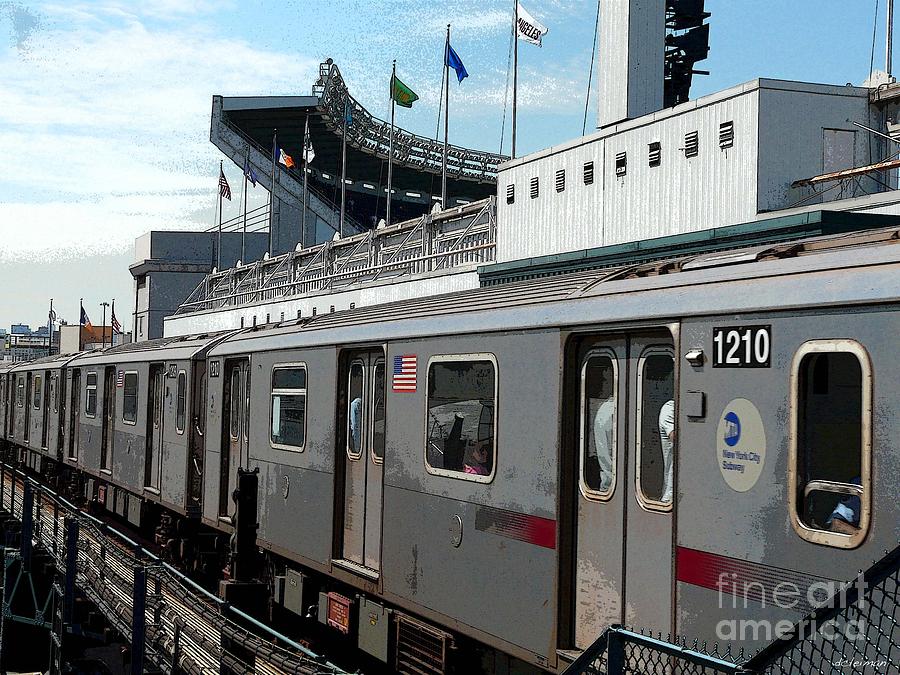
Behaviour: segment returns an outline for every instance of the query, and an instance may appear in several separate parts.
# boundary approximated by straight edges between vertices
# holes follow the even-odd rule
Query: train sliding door
[[[49,419],[51,403],[51,371],[45,371],[43,379],[42,406],[42,423],[41,427],[42,431],[41,445],[42,449],[49,449]]]
[[[101,470],[111,471],[111,463],[113,452],[115,429],[116,377],[116,366],[106,366],[104,375],[101,446]]]
[[[165,369],[163,363],[150,364],[149,375],[149,387],[144,477],[144,486],[158,493],[163,442],[164,416],[163,411],[165,399]]]
[[[342,384],[339,426],[343,431],[341,446],[336,450],[344,471],[335,474],[343,483],[338,493],[343,495],[340,513],[343,527],[338,529],[340,538],[338,558],[343,562],[362,567],[371,573],[380,571],[381,549],[383,471],[385,428],[385,362],[383,350],[353,352],[349,355]]]
[[[24,405],[24,421],[23,438],[25,443],[29,443],[30,437],[31,416],[32,398],[32,388],[33,384],[32,379],[32,373],[28,372],[26,375],[25,398]]]
[[[562,465],[572,467],[574,491],[573,518],[573,557],[568,572],[569,583],[560,587],[572,589],[567,619],[570,626],[568,641],[563,635],[563,646],[585,649],[613,622],[667,631],[671,629],[674,448],[674,350],[670,333],[592,336],[575,341],[567,353],[569,377],[574,380],[567,389],[575,400],[565,407],[572,431],[567,445],[574,454]]]
[[[248,460],[250,376],[248,359],[233,359],[225,361],[225,415],[223,415],[223,444],[221,454],[219,501],[219,517],[227,519],[233,509],[231,496],[237,486],[237,468],[247,466]]]
[[[77,461],[79,454],[80,437],[81,403],[81,370],[76,368],[71,371],[71,383],[70,390],[71,404],[69,408],[69,424],[68,453],[69,459]]]

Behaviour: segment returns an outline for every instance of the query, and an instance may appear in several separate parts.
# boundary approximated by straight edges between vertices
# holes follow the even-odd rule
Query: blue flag
[[[348,127],[352,125],[353,123],[352,106],[348,105],[348,102],[345,101],[345,122]]]
[[[249,159],[245,157],[244,170],[244,174],[254,187],[257,185],[257,177],[255,173],[249,163]]]
[[[468,73],[463,63],[458,55],[448,43],[447,46],[446,61],[445,65],[453,68],[456,72],[460,84],[464,78],[468,77]]]

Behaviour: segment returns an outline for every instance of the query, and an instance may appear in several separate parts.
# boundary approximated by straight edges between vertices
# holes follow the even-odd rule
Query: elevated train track
[[[0,518],[21,523],[18,546],[10,546],[9,528],[4,557],[16,559],[28,573],[37,551],[48,556],[57,576],[46,602],[35,599],[36,613],[31,622],[49,628],[53,634],[54,664],[58,670],[62,665],[59,655],[67,634],[80,631],[73,623],[75,593],[80,593],[99,609],[113,628],[132,644],[131,671],[208,675],[216,673],[264,673],[335,674],[345,672],[325,659],[206,591],[142,546],[12,466],[0,462]],[[7,593],[16,593],[19,583],[3,590],[4,619],[9,617]]]

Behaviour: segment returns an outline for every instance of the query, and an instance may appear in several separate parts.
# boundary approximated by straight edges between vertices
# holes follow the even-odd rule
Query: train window
[[[58,412],[58,386],[57,384],[58,380],[58,376],[54,373],[50,378],[50,390],[49,395],[53,405],[53,412],[56,413]]]
[[[24,376],[17,377],[16,392],[16,407],[23,408],[25,404],[25,380]]]
[[[385,442],[385,365],[383,361],[379,361],[374,365],[373,380],[373,399],[374,403],[373,410],[372,447],[372,458],[375,463],[382,463],[384,458]]]
[[[674,368],[674,359],[670,349],[663,347],[651,347],[644,352],[639,361],[639,378],[637,440],[638,451],[637,464],[638,501],[645,508],[652,510],[671,510],[673,499],[673,473],[675,437]]]
[[[138,372],[124,372],[123,391],[123,403],[122,418],[123,422],[133,425],[136,424],[138,397]]]
[[[581,378],[581,490],[585,497],[607,499],[613,494],[615,484],[617,421],[617,363],[613,353],[605,350],[588,353],[583,363]]]
[[[36,410],[40,409],[41,405],[41,395],[42,375],[35,375],[34,379],[33,392],[33,408]]]
[[[240,437],[241,378],[241,372],[239,367],[232,368],[230,391],[230,412],[229,416],[230,426],[230,436],[232,440],[236,440]]]
[[[250,404],[251,372],[248,367],[246,372],[244,388],[245,390],[244,412],[243,433],[243,437],[245,441],[249,441]]]
[[[347,453],[350,458],[356,460],[362,456],[362,438],[363,422],[362,417],[365,405],[363,398],[365,390],[364,385],[364,366],[362,362],[353,362],[350,366],[348,389],[347,442]]]
[[[304,364],[292,364],[283,366],[274,366],[272,374],[271,410],[271,427],[270,442],[273,447],[298,451],[303,451],[305,443],[306,403],[307,372]]]
[[[496,361],[492,354],[474,354],[470,355],[432,357],[429,363],[427,389],[426,448],[425,453],[426,467],[429,473],[482,482],[491,482],[496,468],[496,420],[495,411],[497,395]]]
[[[177,434],[183,434],[185,429],[186,407],[186,372],[182,370],[178,372],[177,381],[176,416],[175,425]]]
[[[860,344],[849,340],[819,340],[804,343],[794,357],[792,373],[792,403],[789,470],[791,475],[791,514],[793,525],[800,536],[812,542],[844,548],[857,547],[865,537],[869,526],[871,493],[870,488],[872,377],[868,354]]]
[[[86,378],[85,414],[85,415],[92,418],[96,417],[97,405],[97,372],[88,372]]]
[[[199,413],[196,420],[196,429],[200,436],[205,435],[206,410],[207,400],[207,377],[205,372],[203,372],[200,377],[199,384],[199,400],[200,404],[199,409]]]

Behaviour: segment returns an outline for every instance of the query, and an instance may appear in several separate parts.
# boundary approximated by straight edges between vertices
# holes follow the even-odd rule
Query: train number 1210
[[[747,326],[713,327],[713,367],[726,368],[770,368],[771,344],[771,325],[749,325]]]

